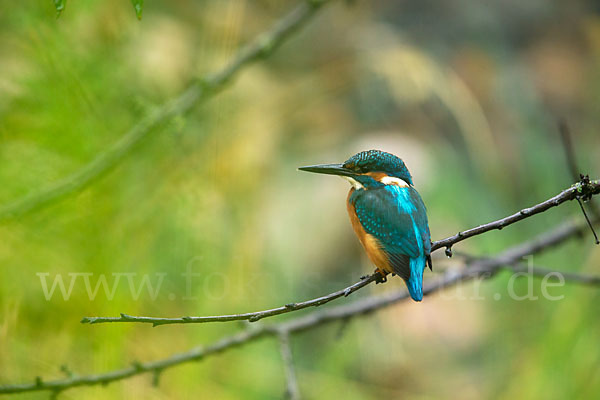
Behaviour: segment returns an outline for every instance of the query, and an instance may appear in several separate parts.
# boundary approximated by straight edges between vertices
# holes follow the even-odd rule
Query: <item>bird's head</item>
[[[343,177],[349,180],[355,189],[368,189],[384,185],[392,184],[402,186],[406,186],[413,185],[411,175],[403,161],[398,157],[392,154],[378,150],[369,150],[358,153],[351,157],[342,164],[325,164],[300,167],[299,170],[317,173],[336,175]]]

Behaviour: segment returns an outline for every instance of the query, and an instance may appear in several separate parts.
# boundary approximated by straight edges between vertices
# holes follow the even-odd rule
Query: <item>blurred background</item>
[[[344,204],[349,184],[340,179],[297,172],[300,165],[343,161],[359,150],[378,148],[403,157],[428,208],[433,241],[548,199],[572,183],[556,123],[562,117],[570,125],[581,170],[600,176],[600,8],[597,1],[338,1],[325,8],[270,58],[248,68],[223,93],[155,131],[111,171],[82,192],[0,225],[0,385],[62,377],[62,364],[78,374],[99,373],[185,351],[243,329],[240,323],[158,327],[128,324],[81,325],[81,317],[127,314],[158,316],[211,315],[252,311],[315,297],[345,287],[372,269],[350,227]],[[292,1],[148,1],[139,22],[128,0],[70,2],[58,20],[52,2],[30,0],[0,4],[0,205],[48,186],[85,165],[159,105],[183,91],[192,79],[221,69],[238,49],[291,9]],[[506,295],[510,272],[480,284],[481,300],[459,295],[455,288],[426,297],[422,303],[406,302],[349,323],[342,331],[336,323],[291,337],[301,393],[308,399],[366,399],[595,398],[600,391],[598,289],[570,284],[551,290],[563,300],[514,301]],[[71,389],[59,396],[64,399],[281,399],[286,380],[276,340],[265,339],[205,360],[164,371],[159,388],[145,375],[101,387]],[[577,204],[571,202],[516,225],[470,239],[454,249],[489,256],[545,231],[573,216],[582,219]],[[588,236],[535,257],[535,263],[561,270],[598,274],[599,251]],[[337,304],[375,293],[405,289],[401,279],[392,279],[385,285],[371,285]],[[459,262],[441,253],[434,256],[435,272],[425,271],[426,280]],[[93,290],[102,275],[114,291],[90,296],[83,274]],[[58,286],[48,295],[57,276],[73,287],[65,300]],[[17,395],[22,399],[47,399],[48,393]],[[515,291],[526,293],[528,281],[519,278]],[[464,283],[459,290],[472,294],[474,283]],[[291,319],[310,310],[270,320]],[[157,291],[144,289],[144,276]],[[534,280],[533,291],[539,296],[540,280]]]

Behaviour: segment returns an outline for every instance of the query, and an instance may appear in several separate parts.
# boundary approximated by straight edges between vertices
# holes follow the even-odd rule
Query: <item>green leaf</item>
[[[64,9],[66,4],[66,0],[52,0],[54,1],[54,5],[56,9],[57,13],[57,18],[59,17],[61,13]]]
[[[132,3],[134,7],[138,20],[141,20],[142,16],[143,5],[144,1],[142,0],[131,0]]]

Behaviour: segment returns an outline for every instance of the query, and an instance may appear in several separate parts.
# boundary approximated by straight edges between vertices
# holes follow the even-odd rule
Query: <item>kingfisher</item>
[[[324,174],[337,175],[348,180],[351,186],[347,199],[347,210],[354,230],[372,263],[377,267],[375,272],[379,274],[378,282],[385,282],[389,273],[400,276],[405,282],[412,300],[421,301],[423,296],[422,282],[424,270],[427,264],[432,269],[431,256],[431,243],[426,208],[421,197],[414,187],[411,175],[402,159],[392,154],[378,150],[369,150],[357,153],[342,164],[324,164],[300,167],[299,170]]]

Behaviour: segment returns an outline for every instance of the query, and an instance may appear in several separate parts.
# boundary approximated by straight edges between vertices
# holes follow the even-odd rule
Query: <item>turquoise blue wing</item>
[[[376,238],[386,253],[395,272],[404,279],[408,280],[411,274],[410,259],[422,259],[430,253],[430,237],[425,207],[419,194],[412,187],[404,188],[396,186],[386,186],[384,187],[358,192],[353,201],[357,216],[365,231]]]
[[[431,239],[427,216],[426,208],[421,197],[417,191],[411,187],[411,196],[413,204],[415,205],[416,211],[413,215],[415,219],[416,224],[418,228],[421,233],[421,238],[423,243],[424,255],[429,256],[431,252]]]

